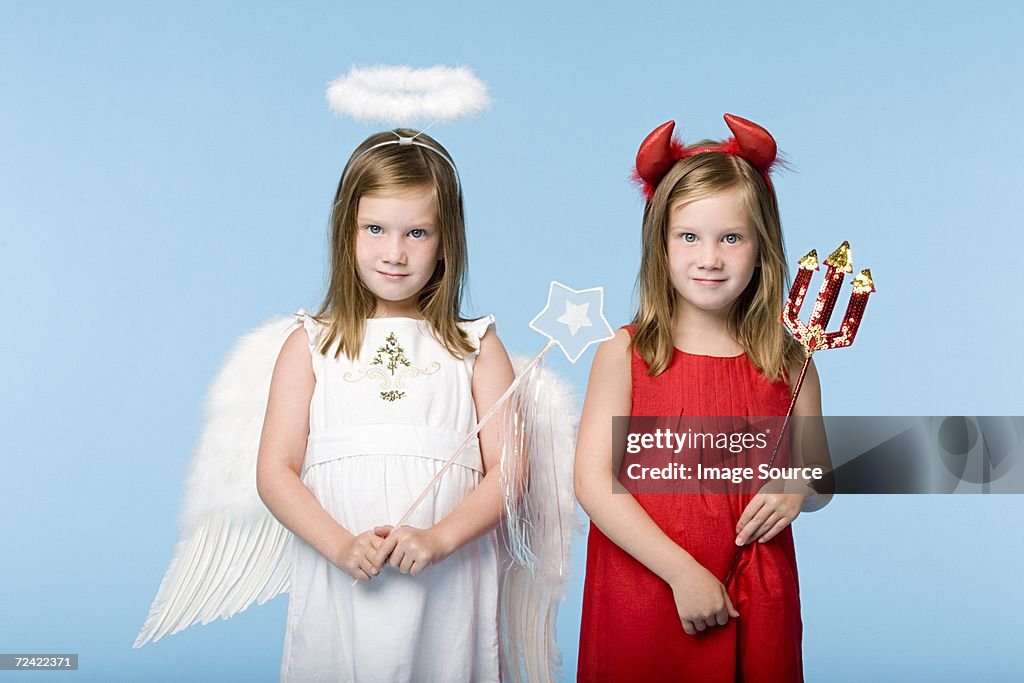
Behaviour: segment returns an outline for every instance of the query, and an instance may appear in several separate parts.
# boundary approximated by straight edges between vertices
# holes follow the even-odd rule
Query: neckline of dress
[[[717,356],[713,355],[692,353],[684,350],[677,347],[673,347],[676,352],[682,355],[698,358],[704,358],[716,360],[733,360],[745,357],[747,352],[741,351],[739,354],[727,356]]]
[[[419,323],[427,323],[426,319],[419,319],[406,316],[389,316],[385,317],[366,318],[367,321],[380,321],[384,322],[405,321],[409,321]]]

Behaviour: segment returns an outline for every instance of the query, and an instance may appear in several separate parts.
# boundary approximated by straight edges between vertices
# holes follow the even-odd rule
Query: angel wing
[[[260,604],[288,590],[291,576],[292,536],[267,510],[256,492],[256,460],[273,368],[284,341],[303,319],[291,317],[274,319],[239,339],[211,386],[205,404],[205,424],[192,459],[185,492],[178,539],[171,560],[145,622],[132,647],[138,648],[198,623],[205,624],[217,618],[227,619],[249,607],[254,601]]]
[[[206,422],[193,457],[187,481],[178,542],[143,627],[132,646],[137,648],[195,624],[232,616],[290,589],[292,535],[271,515],[257,495],[255,484],[256,458],[273,367],[285,339],[298,324],[296,317],[274,319],[240,339],[212,384],[206,402]],[[508,480],[516,492],[511,499],[513,523],[502,531],[508,547],[516,550],[505,557],[500,610],[503,680],[541,682],[556,680],[562,663],[554,631],[558,604],[564,596],[571,536],[577,527],[571,482],[577,417],[568,386],[553,373],[535,366],[512,398],[519,423],[510,425],[518,451],[503,454],[502,467],[527,467]],[[527,363],[516,359],[519,372]]]
[[[573,463],[578,417],[569,386],[554,373],[536,364],[512,395],[503,430],[502,485],[506,508],[506,522],[501,532],[506,554],[502,575],[499,613],[503,682],[549,683],[561,678],[561,654],[557,646],[555,628],[558,606],[563,598],[568,575],[570,543],[573,534],[578,528],[573,490]],[[516,357],[513,362],[518,376],[528,362]]]

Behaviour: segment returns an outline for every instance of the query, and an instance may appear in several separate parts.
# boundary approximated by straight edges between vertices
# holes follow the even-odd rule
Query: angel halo
[[[337,78],[328,85],[326,96],[331,111],[337,115],[350,117],[358,121],[373,122],[398,127],[408,127],[417,123],[430,122],[420,133],[438,122],[447,122],[479,114],[491,104],[486,85],[467,67],[451,67],[437,66],[418,69],[406,66],[375,66],[371,67],[352,67],[348,73]],[[431,151],[443,158],[453,170],[461,193],[461,179],[452,159],[433,146],[417,139],[418,134],[407,138],[395,131],[396,139],[378,143],[366,149],[363,154],[380,147],[397,144],[417,146]],[[349,166],[359,158],[350,160]]]
[[[253,604],[260,604],[293,588],[296,539],[269,511],[256,492],[256,458],[273,367],[285,339],[300,326],[312,325],[307,313],[274,320],[241,339],[210,389],[205,426],[190,467],[179,538],[168,567],[134,647],[140,647],[196,624],[229,618]],[[548,466],[530,475],[530,493],[561,508],[550,512],[531,509],[542,523],[530,537],[532,551],[540,551],[556,570],[536,572],[501,559],[502,566],[499,613],[503,679],[510,681],[550,681],[557,678],[559,655],[555,638],[556,605],[564,593],[568,547],[574,519],[571,487],[557,487],[558,482],[571,481],[571,470],[558,470],[554,465],[571,468],[571,458],[558,463],[537,457]],[[480,81],[467,98],[452,100],[444,86],[476,78],[466,69],[447,70],[439,67],[418,72],[407,67],[369,69],[387,77],[375,85],[364,70],[356,69],[332,85],[327,94],[333,111],[361,119],[395,124],[417,120],[447,121],[479,112],[487,105],[486,89]],[[531,454],[543,451],[572,455],[574,438],[570,392],[555,376],[535,366],[524,385],[523,396],[538,397],[520,407],[520,413],[533,409],[527,431],[517,421],[516,445],[529,446]],[[454,164],[439,144],[412,131],[393,131],[393,138],[371,146],[415,145],[442,157],[454,170]],[[374,109],[384,87],[395,89],[398,105]],[[363,99],[356,111],[347,111],[348,104]],[[405,82],[395,75],[415,74]],[[435,78],[453,72],[459,78]]]
[[[440,66],[418,69],[406,66],[374,66],[370,67],[352,67],[348,73],[337,78],[328,85],[326,95],[331,111],[340,116],[347,116],[355,120],[397,126],[405,126],[418,122],[447,122],[479,114],[488,108],[491,103],[486,86],[468,67],[448,67]]]

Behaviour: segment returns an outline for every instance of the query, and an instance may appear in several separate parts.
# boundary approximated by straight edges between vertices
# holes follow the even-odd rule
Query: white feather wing
[[[501,586],[500,615],[502,655],[502,680],[511,683],[547,683],[560,679],[561,655],[557,646],[555,628],[559,603],[563,598],[568,575],[571,538],[578,527],[573,490],[573,464],[578,417],[569,385],[553,372],[538,365],[513,394],[509,413],[518,416],[517,426],[506,423],[503,436],[502,479],[506,503],[506,523],[501,531],[506,553]],[[514,363],[518,375],[527,362],[516,357]]]
[[[195,624],[230,618],[255,602],[261,604],[290,588],[292,534],[273,517],[259,498],[256,489],[256,460],[273,368],[285,339],[299,323],[294,317],[274,319],[239,339],[210,388],[205,405],[205,423],[191,463],[185,491],[178,542],[143,627],[133,645],[137,648]]]

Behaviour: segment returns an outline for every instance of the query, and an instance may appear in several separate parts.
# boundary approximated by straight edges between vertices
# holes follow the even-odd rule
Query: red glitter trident
[[[812,356],[816,351],[850,346],[853,342],[860,325],[870,294],[876,291],[869,269],[862,270],[852,281],[853,290],[840,330],[833,332],[825,331],[834,309],[845,274],[852,272],[851,250],[848,241],[844,241],[825,261],[827,270],[808,323],[804,324],[799,318],[799,313],[804,301],[812,274],[819,269],[817,254],[813,249],[799,261],[799,271],[792,285],[783,313],[783,322],[807,353],[786,415],[787,422],[793,410]]]
[[[782,316],[783,322],[804,349],[806,356],[793,391],[792,397],[769,463],[769,469],[774,465],[780,450],[785,432],[791,417],[813,353],[822,350],[846,347],[852,344],[860,325],[870,294],[876,291],[869,269],[862,270],[852,281],[853,291],[840,330],[833,332],[825,331],[835,307],[845,275],[852,272],[851,250],[848,241],[844,241],[825,261],[827,270],[808,322],[804,324],[799,318],[799,313],[804,301],[813,271],[819,270],[817,252],[813,249],[799,261],[799,271],[792,285]],[[727,587],[734,574],[742,549],[737,547],[724,583]]]

